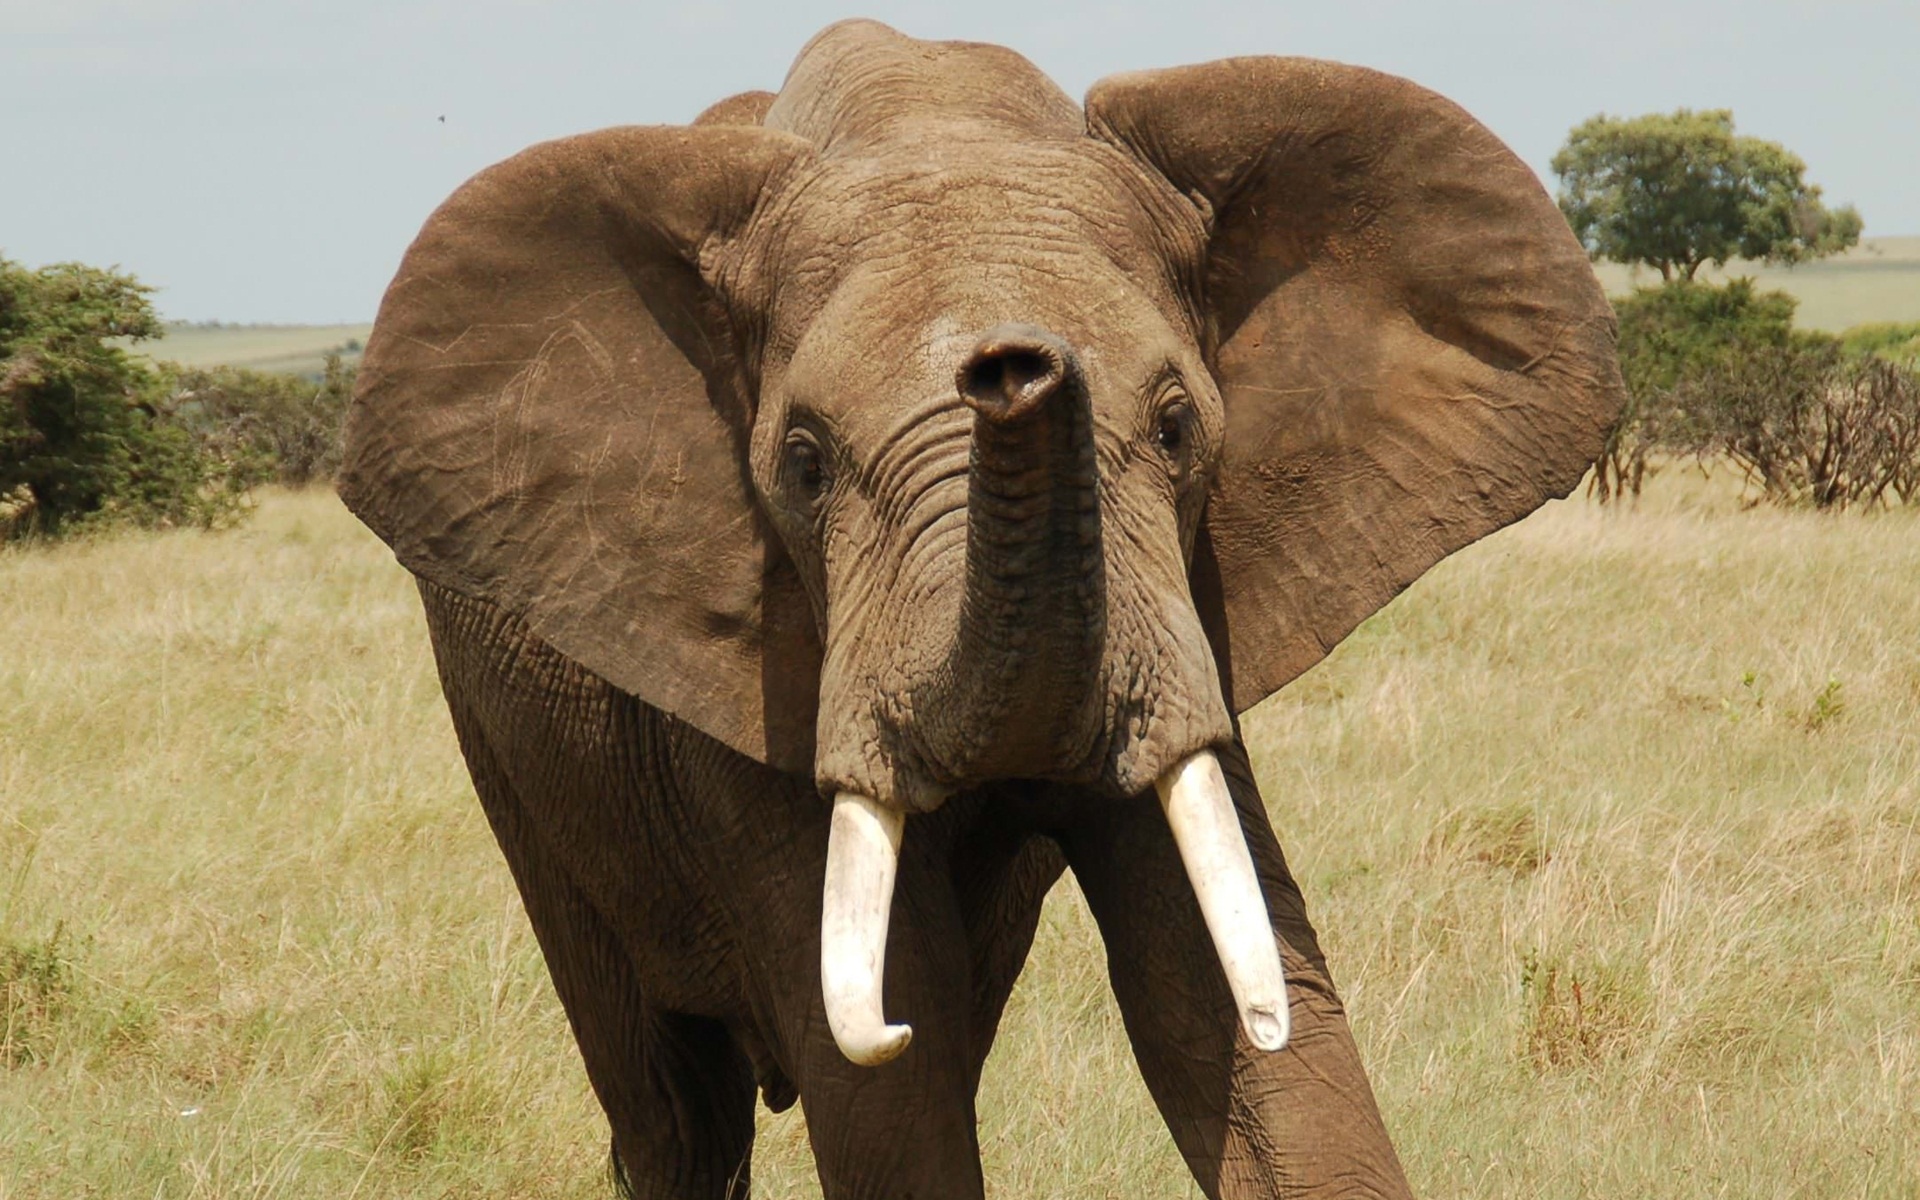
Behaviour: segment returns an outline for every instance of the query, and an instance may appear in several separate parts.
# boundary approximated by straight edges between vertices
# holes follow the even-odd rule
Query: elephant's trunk
[[[1070,346],[1056,336],[1031,326],[1003,325],[984,333],[956,376],[961,395],[975,412],[970,465],[965,583],[942,723],[959,769],[967,773],[1040,774],[1078,766],[1089,739],[1083,721],[1093,697],[1104,626],[1097,476],[1086,382]]]
[[[911,699],[921,731],[952,780],[1071,775],[1092,763],[1103,711],[1098,686],[1105,622],[1097,471],[1085,379],[1065,342],[1031,326],[1001,326],[983,335],[957,375],[959,392],[973,410],[965,577],[956,636],[940,679]],[[1155,785],[1247,1036],[1258,1050],[1278,1051],[1290,1036],[1286,985],[1266,905],[1230,792],[1213,752],[1201,748],[1161,774]],[[885,1022],[882,1004],[885,942],[905,813],[854,792],[841,792],[833,809],[822,919],[822,984],[828,1023],[841,1050],[855,1063],[878,1066],[906,1049],[912,1030]]]

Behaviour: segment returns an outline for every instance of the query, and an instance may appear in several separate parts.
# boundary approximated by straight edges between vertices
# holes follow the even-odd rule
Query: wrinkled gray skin
[[[416,536],[402,527],[472,455],[412,451],[383,398],[436,385],[404,355],[466,337],[421,334],[405,298],[422,256],[390,293],[349,437],[348,499],[415,569],[458,738],[567,1010],[631,1192],[642,1197],[746,1196],[756,1087],[775,1110],[800,1100],[828,1197],[980,1197],[974,1104],[981,1068],[1050,887],[1070,867],[1094,912],[1139,1068],[1196,1180],[1210,1198],[1408,1194],[1304,906],[1269,825],[1232,714],[1290,677],[1429,562],[1571,485],[1611,414],[1612,365],[1563,368],[1603,397],[1568,425],[1486,434],[1526,406],[1489,404],[1485,427],[1432,435],[1448,454],[1488,446],[1476,475],[1402,430],[1343,459],[1331,442],[1384,417],[1268,414],[1235,438],[1265,447],[1312,428],[1325,471],[1247,468],[1298,502],[1229,489],[1228,406],[1291,393],[1272,381],[1224,387],[1237,350],[1220,339],[1276,318],[1207,308],[1232,231],[1228,174],[1176,183],[1139,156],[1180,150],[1091,135],[1081,110],[1016,54],[991,47],[931,47],[859,22],[832,28],[806,49],[779,97],[740,96],[702,122],[754,127],[756,187],[687,236],[665,216],[733,339],[699,364],[720,407],[737,386],[740,466],[753,510],[713,512],[712,528],[766,528],[769,629],[777,577],[788,577],[803,669],[764,665],[766,717],[742,734],[703,707],[702,671],[606,666],[552,605],[568,588],[481,569],[561,520],[474,535],[465,515]],[[1291,983],[1292,1040],[1278,1053],[1248,1044],[1152,785],[1176,761],[1211,746],[1224,764]],[[886,1016],[915,1029],[908,1051],[879,1068],[848,1063],[822,1017],[819,936],[830,795],[847,790],[909,812],[885,961]],[[1403,340],[1348,351],[1330,334],[1315,343],[1357,378],[1412,337],[1453,338],[1429,355],[1475,385],[1423,366],[1408,373],[1455,420],[1470,393],[1499,396],[1493,366],[1537,382],[1566,360],[1470,328],[1411,286]],[[1260,623],[1236,618],[1231,668],[1225,640],[1245,545],[1291,537],[1325,612],[1285,633],[1309,649],[1259,658]],[[1395,533],[1399,499],[1313,499],[1312,479],[1357,480],[1403,451],[1415,463],[1376,495],[1424,498]],[[1580,290],[1571,318],[1513,301],[1547,341],[1608,343],[1602,302]],[[1288,328],[1338,331],[1365,321],[1360,288],[1314,304]],[[796,713],[812,727],[811,757],[751,740]],[[494,425],[491,478],[542,453],[539,435],[508,442]],[[1359,217],[1360,239],[1325,260],[1342,270],[1384,246]],[[656,318],[695,322],[704,308],[647,297]],[[1577,248],[1552,243],[1554,269],[1583,273]],[[535,468],[514,467],[515,504],[540,486]],[[1255,601],[1309,610],[1304,591]],[[1348,559],[1312,566],[1321,541]],[[1189,586],[1201,543],[1209,581]],[[662,594],[707,586],[697,570]]]

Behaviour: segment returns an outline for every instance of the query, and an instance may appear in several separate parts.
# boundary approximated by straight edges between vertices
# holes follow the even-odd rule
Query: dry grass
[[[1914,1196],[1920,1188],[1920,528],[1909,513],[1836,519],[1733,508],[1675,473],[1630,514],[1563,503],[1447,562],[1247,723],[1275,820],[1310,897],[1409,1170],[1426,1196]],[[0,1197],[606,1196],[603,1129],[536,950],[454,752],[407,579],[328,496],[272,495],[243,531],[145,536],[0,556]],[[1089,917],[1068,885],[1056,895],[984,1082],[982,1139],[995,1195],[1092,1197],[1193,1194],[1129,1060]],[[817,1196],[797,1112],[767,1120],[756,1164],[763,1196]]]

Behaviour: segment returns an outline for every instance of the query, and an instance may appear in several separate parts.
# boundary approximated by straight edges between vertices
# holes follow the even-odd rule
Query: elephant
[[[1095,919],[1138,1070],[1207,1197],[1409,1194],[1327,966],[1259,794],[1238,721],[1444,556],[1575,488],[1622,403],[1613,316],[1580,247],[1532,172],[1485,127],[1441,97],[1389,74],[1307,58],[1249,57],[1105,78],[1078,105],[1020,54],[989,44],[918,41],[874,22],[830,25],[801,50],[779,92],[733,95],[684,126],[622,126],[536,145],[468,180],[424,223],[382,301],[347,420],[339,493],[415,577],[452,725],[608,1120],[619,1185],[641,1198],[747,1195],[757,1095],[776,1112],[799,1100],[826,1197],[982,1197],[975,1100],[983,1065],[1051,886],[1071,869]]]

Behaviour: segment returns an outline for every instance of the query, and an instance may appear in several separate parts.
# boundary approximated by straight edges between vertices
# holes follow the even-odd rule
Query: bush
[[[328,354],[322,378],[317,382],[289,375],[229,367],[195,368],[167,364],[171,414],[211,451],[242,474],[296,486],[331,476],[339,465],[343,417],[354,386],[355,369],[344,364],[338,354]]]
[[[1855,326],[1841,334],[1841,344],[1848,354],[1879,357],[1912,370],[1920,370],[1920,322],[1892,323],[1888,322]]]
[[[1783,346],[1792,338],[1796,298],[1785,292],[1756,290],[1751,279],[1738,279],[1720,287],[1683,281],[1660,287],[1640,289],[1614,303],[1620,324],[1619,349],[1629,388],[1672,387],[1686,376],[1761,346]]]
[[[1728,359],[1707,372],[1682,380],[1669,394],[1668,405],[1676,415],[1665,436],[1671,448],[1700,458],[1727,457],[1773,502],[1829,509],[1920,499],[1920,377],[1884,359],[1846,356],[1838,339],[1799,337],[1789,344]]]
[[[0,537],[61,534],[85,525],[121,522],[147,526],[220,524],[239,514],[248,480],[234,473],[170,414],[165,386],[159,374],[108,340],[151,338],[161,331],[144,286],[127,274],[75,264],[61,264],[32,271],[0,258]]]
[[[1603,501],[1639,493],[1651,460],[1658,455],[1686,456],[1703,463],[1731,461],[1768,501],[1827,509],[1920,500],[1920,377],[1901,363],[1901,353],[1919,326],[1864,326],[1841,337],[1792,329],[1795,300],[1785,293],[1756,291],[1747,279],[1716,287],[1681,280],[1617,300],[1620,358],[1630,400],[1597,465],[1593,487]]]
[[[63,925],[57,925],[45,939],[23,942],[0,940],[0,1067],[12,1069],[46,1057],[59,1025],[72,1009],[76,983],[74,949]]]
[[[1793,338],[1792,320],[1797,301],[1788,293],[1757,291],[1750,280],[1741,279],[1720,287],[1680,280],[1664,286],[1642,289],[1613,302],[1619,322],[1618,353],[1628,393],[1627,403],[1597,463],[1593,486],[1603,502],[1625,495],[1639,495],[1651,455],[1674,436],[1673,426],[1680,415],[1671,404],[1671,390],[1683,381],[1717,369],[1723,363],[1756,352],[1786,346]]]
[[[248,489],[270,480],[297,485],[332,474],[339,462],[341,426],[356,372],[331,353],[320,381],[232,368],[153,367],[129,354],[113,340],[140,341],[162,333],[146,287],[122,273],[69,263],[31,271],[0,258],[0,539],[31,535],[56,536],[89,526],[119,523],[150,527],[224,525],[243,513]]]

